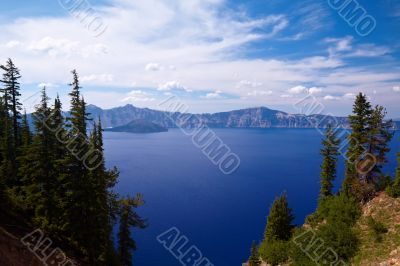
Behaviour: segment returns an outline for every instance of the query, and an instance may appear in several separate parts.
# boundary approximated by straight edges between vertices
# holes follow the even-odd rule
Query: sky
[[[296,106],[304,97],[311,96],[324,108],[318,112],[344,116],[350,113],[355,95],[359,92],[366,93],[373,104],[386,106],[390,118],[400,118],[400,0],[348,0],[348,4],[359,7],[363,14],[360,19],[367,17],[375,23],[362,28],[362,23],[344,18],[343,12],[332,4],[345,0],[155,0],[20,0],[0,2],[0,65],[10,57],[20,70],[22,75],[21,84],[23,100],[27,102],[45,86],[52,97],[59,93],[66,109],[70,107],[67,98],[72,68],[78,71],[86,102],[105,108],[109,108],[131,104],[135,106],[162,109],[161,103],[174,94],[189,107],[188,111],[197,113],[225,111],[243,108],[263,106],[292,113],[297,113]]]

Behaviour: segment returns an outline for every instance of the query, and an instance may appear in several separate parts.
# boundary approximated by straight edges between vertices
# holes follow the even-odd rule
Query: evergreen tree
[[[53,148],[56,144],[54,136],[49,127],[47,122],[51,114],[51,110],[48,105],[49,99],[46,93],[46,89],[43,87],[40,103],[33,114],[35,130],[35,134],[31,145],[28,144],[25,148],[26,149],[19,158],[20,164],[20,175],[22,180],[27,202],[31,204],[35,214],[33,219],[36,224],[45,230],[51,233],[54,231],[55,220],[58,219],[59,211],[58,212],[59,200],[54,192],[59,188],[58,177],[54,159]],[[23,138],[29,138],[28,135]]]
[[[397,166],[395,178],[392,184],[387,188],[387,192],[391,197],[395,197],[396,198],[400,197],[400,153],[398,153],[397,156]]]
[[[104,160],[104,156],[103,139],[101,122],[99,119],[99,123],[94,123],[93,131],[90,138],[90,150],[95,151],[101,156],[99,165],[90,172],[91,182],[93,186],[93,205],[96,211],[93,215],[92,225],[96,238],[95,240],[98,245],[95,256],[98,263],[103,263],[109,262],[114,252],[112,237],[112,225],[114,224],[115,218],[114,218],[117,214],[114,207],[117,203],[115,201],[116,196],[111,192],[111,188],[115,186],[119,174],[117,169],[110,170],[106,170]]]
[[[68,129],[67,136],[67,154],[62,162],[65,167],[65,172],[61,177],[64,182],[64,187],[67,192],[64,201],[65,210],[61,220],[66,234],[70,235],[70,239],[71,243],[90,264],[94,264],[96,243],[94,243],[95,236],[93,234],[91,221],[94,210],[91,205],[93,202],[93,187],[91,182],[89,170],[84,163],[84,156],[89,152],[89,145],[86,127],[88,118],[85,112],[85,103],[81,100],[79,80],[77,72],[73,69],[73,81],[70,85],[71,89],[70,97],[71,101],[70,115],[67,119],[67,125]]]
[[[258,249],[255,241],[253,241],[251,249],[251,254],[248,261],[248,266],[259,266],[261,263],[260,257],[258,253]]]
[[[11,112],[12,116],[13,139],[15,147],[19,147],[19,121],[21,117],[20,111],[22,110],[22,105],[19,100],[20,95],[20,84],[18,80],[22,77],[21,76],[19,70],[14,64],[11,59],[7,59],[6,66],[1,66],[5,72],[1,81],[4,85],[3,91],[7,92],[5,98],[7,109]]]
[[[132,252],[136,250],[136,244],[131,235],[130,231],[130,227],[137,227],[142,229],[147,226],[146,221],[141,218],[135,211],[135,207],[136,208],[144,204],[143,200],[140,194],[133,198],[127,198],[121,199],[120,204],[120,222],[118,235],[119,253],[120,260],[122,266],[129,266],[133,265]]]
[[[2,80],[0,80],[4,87],[0,89],[1,94],[2,92],[2,116],[3,132],[1,141],[2,161],[0,171],[0,175],[3,176],[4,182],[9,188],[18,183],[17,176],[17,161],[16,163],[18,140],[18,126],[19,128],[18,120],[20,117],[20,104],[18,100],[19,94],[19,85],[18,80],[20,77],[19,72],[10,59],[7,62],[6,66],[1,65],[1,67],[5,72]]]
[[[357,172],[356,164],[361,158],[366,151],[368,151],[367,146],[369,139],[369,127],[371,119],[372,111],[371,105],[368,101],[366,95],[359,93],[356,98],[355,102],[353,106],[353,114],[349,116],[349,123],[352,130],[351,134],[349,134],[348,139],[349,146],[346,155],[346,169],[345,178],[342,185],[342,192],[350,195],[353,182],[360,180],[365,178]]]
[[[373,110],[371,116],[369,128],[369,135],[368,152],[374,156],[376,160],[374,167],[368,172],[366,177],[367,181],[377,184],[384,176],[382,172],[382,167],[388,162],[386,155],[390,151],[389,144],[394,134],[393,130],[391,130],[393,121],[385,119],[387,113],[384,107],[380,106],[376,106]]]
[[[4,98],[0,97],[0,206],[4,203],[5,199],[6,180],[6,176],[4,176],[3,167],[3,163],[4,147],[5,142],[4,144],[5,124],[6,124],[5,120],[7,116],[6,115],[5,107],[3,103],[3,99]]]
[[[32,142],[32,133],[31,133],[27,115],[25,110],[23,117],[22,116],[21,131],[21,146],[24,148],[28,147]]]
[[[264,235],[264,241],[269,242],[275,240],[282,240],[286,241],[290,239],[292,232],[292,230],[294,227],[292,223],[294,219],[291,208],[289,208],[286,193],[285,193],[275,200],[272,205],[267,219],[267,223]]]
[[[328,196],[332,195],[333,181],[335,180],[337,172],[337,164],[339,152],[338,151],[338,147],[341,141],[337,138],[335,130],[329,124],[325,134],[325,138],[322,142],[323,147],[325,147],[321,150],[321,154],[323,157],[323,162],[321,166],[321,170],[320,179],[321,181],[320,200],[322,200]]]

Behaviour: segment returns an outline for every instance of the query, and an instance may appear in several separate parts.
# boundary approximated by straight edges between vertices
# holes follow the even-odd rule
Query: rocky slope
[[[390,197],[385,193],[381,193],[363,207],[363,214],[358,223],[357,228],[361,242],[360,250],[354,260],[354,265],[365,266],[400,266],[400,199],[395,199]],[[379,242],[375,241],[372,233],[368,226],[367,220],[370,216],[383,224],[387,227],[388,231],[387,233],[382,235],[382,240]]]

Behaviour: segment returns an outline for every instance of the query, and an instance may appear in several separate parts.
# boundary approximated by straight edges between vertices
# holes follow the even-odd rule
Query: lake
[[[225,175],[197,148],[193,144],[190,137],[185,135],[179,129],[173,129],[166,133],[148,134],[137,134],[104,132],[107,166],[118,166],[121,173],[115,190],[122,195],[132,195],[142,193],[146,202],[144,206],[138,209],[138,213],[149,221],[149,227],[144,230],[133,229],[133,235],[139,248],[134,254],[134,264],[141,266],[164,266],[181,265],[170,252],[157,241],[157,236],[174,226],[189,239],[188,246],[194,245],[216,266],[231,266],[240,265],[248,258],[252,240],[262,241],[267,215],[273,199],[286,190],[290,205],[296,217],[295,224],[302,224],[306,216],[315,210],[319,189],[319,174],[321,159],[319,155],[321,136],[316,129],[214,129],[215,133],[240,157],[241,163],[237,171],[230,175]],[[396,165],[395,154],[400,148],[398,136],[393,140],[388,169],[393,173]],[[341,158],[337,188],[343,177],[343,167]]]

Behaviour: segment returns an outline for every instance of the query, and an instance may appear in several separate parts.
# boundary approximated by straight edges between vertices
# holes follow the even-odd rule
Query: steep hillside
[[[367,266],[373,266],[400,265],[400,199],[395,199],[388,196],[384,193],[381,193],[363,207],[363,213],[357,225],[357,229],[361,241],[360,250],[354,260],[354,265]],[[369,217],[371,217],[378,222],[382,223],[387,228],[388,232],[382,234],[382,240],[377,242],[368,222]]]
[[[0,227],[0,265],[5,266],[40,266],[45,265],[22,244],[18,238],[8,232],[4,229]]]

